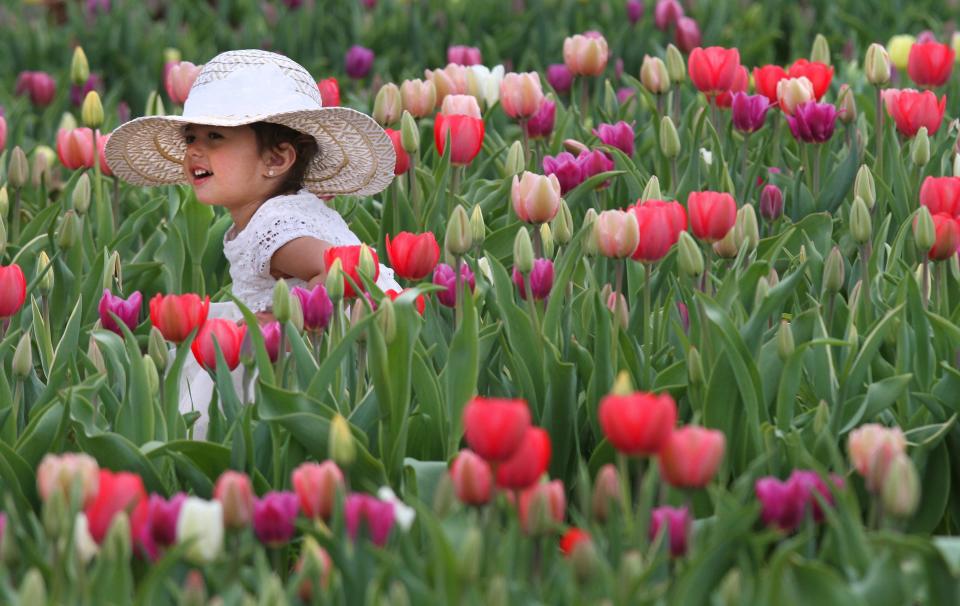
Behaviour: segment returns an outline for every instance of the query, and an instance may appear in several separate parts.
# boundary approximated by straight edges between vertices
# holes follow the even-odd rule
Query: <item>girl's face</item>
[[[264,201],[270,196],[275,181],[267,176],[270,169],[263,154],[259,152],[254,131],[250,126],[224,127],[197,125],[187,125],[183,131],[187,149],[183,163],[184,172],[201,203],[222,206],[233,210],[243,206]]]

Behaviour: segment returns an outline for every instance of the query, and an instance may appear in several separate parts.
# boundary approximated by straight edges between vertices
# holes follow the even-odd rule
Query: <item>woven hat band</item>
[[[236,69],[226,77],[209,81],[192,89],[184,105],[183,115],[185,119],[210,116],[235,117],[260,116],[300,110],[317,110],[321,104],[296,86],[296,82],[286,75],[280,67],[272,64],[263,64]]]

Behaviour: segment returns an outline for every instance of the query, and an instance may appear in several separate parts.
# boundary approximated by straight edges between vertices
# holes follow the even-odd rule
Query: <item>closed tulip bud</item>
[[[857,244],[863,245],[870,241],[872,234],[872,223],[868,208],[863,199],[857,196],[854,200],[849,217],[849,230],[852,237]]]
[[[153,90],[148,95],[144,113],[145,116],[161,116],[166,115],[165,109],[161,95],[157,91]]]
[[[328,268],[328,272],[325,281],[325,287],[330,300],[335,304],[343,298],[344,294],[344,288],[342,272],[342,263],[340,259],[335,259],[332,265]]]
[[[629,310],[625,296],[621,293],[613,292],[612,287],[608,284],[603,289],[602,294],[607,307],[610,311],[622,330],[627,331],[629,324]]]
[[[509,595],[509,589],[506,581],[503,576],[498,575],[494,577],[487,583],[486,600],[485,602],[486,606],[509,606],[510,602]]]
[[[876,201],[876,190],[874,178],[871,169],[865,164],[859,168],[855,179],[854,190],[854,195],[863,199],[867,206],[867,208],[872,210]]]
[[[887,50],[890,59],[896,68],[902,71],[907,69],[910,51],[916,40],[914,36],[906,34],[892,36],[887,45]]]
[[[828,42],[824,36],[818,33],[815,37],[812,48],[810,58],[810,62],[817,62],[830,65],[831,61],[831,56]]]
[[[304,317],[302,305],[300,298],[296,296],[290,297],[290,322],[297,332],[302,332],[304,325]]]
[[[400,90],[396,84],[392,83],[387,83],[380,88],[375,98],[372,115],[375,120],[383,126],[387,126],[396,122],[400,119],[403,106]]]
[[[75,118],[72,113],[68,112],[64,112],[61,117],[60,121],[58,125],[57,130],[68,130],[68,131],[76,129],[79,126]]]
[[[936,231],[934,222],[931,213],[927,207],[921,205],[916,213],[915,219],[913,223],[913,233],[916,245],[920,252],[927,253],[934,245],[936,241]]]
[[[914,165],[921,167],[925,166],[930,161],[930,142],[926,127],[920,127],[911,144],[911,159]]]
[[[87,93],[81,107],[81,120],[84,125],[95,130],[103,124],[104,118],[104,114],[101,100],[99,95],[96,90],[92,90]]]
[[[342,468],[347,468],[351,466],[356,457],[356,445],[347,421],[341,414],[335,414],[330,423],[329,436],[328,441],[330,454],[330,458]]]
[[[127,513],[122,510],[115,514],[110,524],[105,537],[102,543],[102,556],[109,561],[117,561],[123,565],[127,565],[131,556],[131,540],[130,521]]]
[[[60,225],[57,242],[58,247],[62,250],[66,251],[73,247],[77,242],[80,236],[81,228],[80,220],[76,213],[71,210],[65,213]]]
[[[43,295],[47,295],[52,290],[54,283],[54,272],[47,269],[50,264],[50,260],[49,257],[45,251],[41,251],[38,257],[36,270],[38,276],[40,276],[38,287]]]
[[[165,371],[169,355],[167,345],[162,333],[156,326],[152,326],[150,332],[148,339],[148,354],[152,357],[157,368],[161,371]]]
[[[357,326],[369,313],[367,306],[359,299],[350,307],[350,326]],[[363,342],[365,341],[365,333],[360,333],[362,334],[358,337],[358,341]]]
[[[186,577],[179,604],[181,606],[205,606],[208,602],[208,598],[205,584],[202,573],[198,570],[194,569],[189,572]]]
[[[645,186],[641,196],[641,201],[654,200],[658,200],[662,199],[661,191],[658,177],[656,175],[652,175]]]
[[[85,215],[90,206],[91,194],[91,187],[88,173],[84,172],[77,180],[71,198],[74,210],[81,216]]]
[[[839,92],[837,104],[839,120],[845,124],[851,124],[857,119],[857,108],[855,98],[852,89],[846,84],[842,84]]]
[[[285,324],[290,318],[290,292],[289,287],[284,279],[279,279],[275,284],[273,290],[272,310],[275,317],[280,324]]]
[[[531,240],[529,234],[525,228],[521,227],[516,233],[513,250],[514,258],[514,265],[522,274],[527,274],[533,270],[534,253]]]
[[[102,353],[94,338],[91,336],[88,345],[87,356],[99,373],[106,373],[107,371]]]
[[[377,320],[381,331],[382,331],[385,343],[389,346],[396,338],[397,327],[396,312],[392,301],[388,298],[384,298],[380,303],[377,312]]]
[[[910,457],[903,453],[899,453],[892,460],[883,480],[882,497],[884,512],[900,518],[909,518],[916,510],[921,496],[919,479],[916,469]]]
[[[620,486],[620,478],[615,466],[608,463],[601,468],[594,483],[591,501],[591,512],[598,521],[603,522],[607,520],[613,507],[617,507],[622,497]]]
[[[766,277],[761,277],[758,281],[756,286],[754,298],[754,308],[758,307],[763,303],[770,291],[770,284]]]
[[[0,217],[5,217],[9,208],[9,194],[6,185],[2,186],[4,187],[0,187]]]
[[[43,185],[49,185],[49,165],[47,156],[42,153],[35,153],[33,160],[32,175],[32,183],[35,188],[39,188]]]
[[[573,238],[573,225],[572,216],[568,206],[563,198],[561,198],[559,209],[551,224],[554,237],[559,244],[564,245],[568,243]]]
[[[842,288],[845,278],[845,270],[844,259],[839,247],[834,246],[828,256],[825,262],[823,274],[823,288],[825,292],[832,293],[836,293]]]
[[[736,230],[732,229],[728,231],[725,237],[720,240],[713,243],[712,247],[715,253],[720,257],[726,259],[733,259],[738,255],[739,249],[737,245]]]
[[[890,81],[891,65],[891,60],[889,55],[884,47],[877,43],[872,43],[868,48],[865,55],[864,68],[867,80],[871,84],[875,86],[881,86],[885,85]]]
[[[452,213],[448,222],[445,237],[445,248],[449,254],[456,256],[460,256],[467,253],[472,247],[472,232],[470,226],[470,220],[463,206],[458,205]]]
[[[955,281],[960,281],[960,256],[954,255],[949,259],[948,264],[951,275]]]
[[[752,252],[757,248],[760,239],[758,222],[755,211],[752,204],[746,204],[737,211],[737,217],[734,231],[736,235],[737,248],[739,249],[745,241],[748,245],[748,251]]]
[[[482,209],[479,204],[474,206],[473,210],[471,211],[470,220],[471,236],[473,241],[473,245],[477,247],[481,247],[485,239],[486,231],[486,227],[483,215]]]
[[[148,354],[144,354],[143,359],[144,365],[148,388],[151,395],[155,395],[159,393],[159,386],[160,382],[157,368],[152,359]]]
[[[795,342],[791,327],[789,322],[785,320],[781,320],[780,327],[777,334],[777,347],[778,355],[782,361],[786,361],[793,353],[795,349]]]
[[[506,161],[504,167],[504,177],[509,178],[518,175],[524,172],[525,168],[525,161],[523,148],[520,141],[514,141],[508,151]]]
[[[60,538],[62,534],[66,529],[69,523],[68,504],[67,497],[62,491],[58,490],[49,494],[42,507],[41,518],[44,530],[49,537],[56,538]]]
[[[584,252],[588,255],[596,255],[599,251],[596,234],[594,227],[587,230],[586,237],[584,241]],[[593,226],[596,222],[598,215],[595,209],[591,207],[587,211],[584,216],[582,227]]]
[[[672,83],[677,84],[683,83],[686,79],[687,75],[687,70],[681,51],[672,43],[667,46],[665,57],[665,62],[670,79]]]
[[[681,148],[678,132],[670,116],[666,115],[662,117],[660,125],[660,148],[666,158],[671,159],[679,155]]]
[[[782,190],[777,186],[773,184],[767,184],[761,192],[760,199],[760,214],[768,221],[776,221],[783,213],[784,200]]]
[[[409,111],[404,110],[401,119],[401,145],[408,154],[414,154],[419,150],[420,140],[420,133],[418,125]]]
[[[377,262],[374,258],[371,252],[371,248],[365,244],[361,244],[358,267],[360,274],[372,279],[375,279],[378,271]],[[357,285],[362,288],[362,285]]]
[[[47,604],[47,593],[45,583],[42,574],[38,569],[34,567],[29,570],[23,578],[20,585],[18,593],[18,603],[23,605],[32,604]]]
[[[541,242],[543,249],[543,256],[548,259],[552,258],[555,252],[554,243],[554,239],[550,224],[544,223],[539,226]]]
[[[5,223],[3,218],[5,213],[0,213],[0,251],[5,250],[8,242],[7,232]]]
[[[26,155],[20,146],[15,146],[10,153],[10,158],[8,166],[7,177],[9,185],[16,189],[22,188],[27,182],[29,178],[29,165]]]
[[[670,76],[668,72],[667,67],[663,60],[658,57],[651,57],[645,54],[640,72],[640,81],[647,90],[653,94],[663,94],[669,91],[670,87]]]
[[[85,85],[89,79],[90,73],[88,60],[81,46],[75,47],[71,62],[70,73],[70,77],[72,84],[79,86]]]
[[[687,359],[688,369],[688,378],[691,384],[696,385],[704,384],[704,376],[701,355],[696,347],[691,347],[688,353]]]
[[[475,581],[479,576],[481,565],[484,560],[484,548],[483,533],[475,526],[471,525],[467,530],[458,553],[458,562],[461,575],[464,580],[468,582]]]
[[[698,277],[704,272],[704,260],[699,247],[693,237],[686,231],[681,231],[678,242],[678,265],[682,273],[690,277]]]

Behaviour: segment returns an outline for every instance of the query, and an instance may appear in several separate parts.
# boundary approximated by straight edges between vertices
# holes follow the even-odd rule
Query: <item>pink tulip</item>
[[[7,136],[7,123],[5,117],[0,116],[0,152],[5,148]]]
[[[174,104],[180,105],[184,104],[195,81],[201,70],[202,66],[198,66],[188,61],[181,61],[169,67],[164,83],[168,96]]]
[[[527,223],[538,224],[551,221],[559,210],[561,198],[561,188],[558,178],[554,175],[538,175],[525,170],[522,177],[514,175],[511,196],[514,209],[519,219]]]
[[[333,512],[337,491],[343,490],[345,485],[343,474],[335,462],[328,460],[321,463],[306,462],[300,465],[292,474],[292,482],[302,510],[307,517],[317,519],[329,520]]]
[[[113,176],[113,173],[107,162],[105,154],[105,147],[112,133],[105,134],[100,134],[98,130],[96,140],[98,151],[98,160],[101,172],[105,176]]]
[[[906,439],[899,427],[888,428],[877,423],[870,423],[857,428],[850,433],[848,439],[848,453],[853,464],[858,473],[864,477],[867,489],[873,492],[878,492],[891,462],[895,456],[906,452]]]
[[[449,47],[447,51],[447,57],[448,63],[452,63],[464,66],[478,65],[482,65],[482,57],[480,49],[476,47],[471,47],[463,45],[455,45]]]
[[[525,127],[529,138],[548,138],[554,129],[556,109],[556,103],[547,98],[543,98],[537,111],[526,123]]]
[[[573,75],[586,76],[599,76],[605,71],[609,55],[608,43],[603,36],[589,36],[580,34],[565,38],[563,46],[563,56],[565,64]]]
[[[600,253],[604,256],[611,258],[624,258],[632,255],[638,246],[640,234],[636,217],[633,213],[621,210],[608,210],[600,213],[594,224],[594,233]]]
[[[543,97],[539,74],[535,72],[527,72],[525,73],[509,73],[505,75],[500,85],[500,101],[505,113],[510,117],[516,119],[526,119],[536,114]]]
[[[251,481],[245,473],[229,470],[222,473],[216,483],[214,490],[214,498],[222,504],[224,524],[227,528],[243,528],[249,525],[253,519],[254,495]]]
[[[424,81],[419,79],[404,80],[400,87],[402,103],[405,110],[409,111],[413,117],[418,118],[428,115],[433,111],[436,105],[437,90],[433,81],[429,80]]]
[[[519,516],[523,530],[530,535],[540,535],[545,534],[553,527],[563,521],[566,508],[566,497],[563,484],[560,480],[554,480],[546,483],[539,483],[521,492],[519,500]]]
[[[80,486],[81,504],[86,507],[96,496],[98,491],[99,477],[99,467],[95,459],[85,453],[66,453],[58,455],[48,453],[44,457],[37,469],[37,488],[41,499],[45,502],[50,499],[55,492],[59,492],[69,500],[75,483]]]
[[[441,113],[447,115],[461,115],[476,118],[481,118],[482,116],[480,108],[476,98],[470,95],[462,94],[452,94],[445,96],[441,104]]]
[[[620,121],[615,124],[600,124],[593,132],[600,140],[603,144],[616,148],[620,150],[629,157],[633,157],[635,146],[635,139],[634,130],[632,126],[624,121]]]
[[[333,312],[333,305],[323,284],[317,284],[311,291],[301,287],[294,287],[291,292],[300,299],[304,322],[304,328],[308,330],[323,331],[329,323]]]
[[[386,544],[395,522],[395,509],[393,504],[366,494],[355,493],[347,496],[344,506],[344,516],[347,530],[351,539],[356,540],[362,522],[368,537],[374,544],[381,547]]]
[[[82,168],[93,168],[95,155],[94,148],[94,132],[88,128],[82,127],[70,130],[60,129],[57,134],[56,148],[61,163],[67,168],[71,170]]]
[[[692,524],[691,516],[688,507],[675,508],[668,506],[656,507],[652,512],[649,533],[652,542],[665,527],[666,536],[672,558],[680,557],[686,554],[688,547],[688,542]]]
[[[470,450],[465,449],[458,454],[450,469],[450,475],[456,496],[463,503],[469,505],[482,505],[488,503],[492,495],[493,475],[490,465],[482,458]]]
[[[553,285],[554,279],[554,263],[549,259],[538,258],[534,262],[534,266],[530,274],[530,288],[535,299],[540,300],[544,299],[549,295]],[[527,298],[525,282],[523,274],[516,268],[514,268],[512,274],[513,283],[517,286],[520,297],[525,300]]]
[[[722,460],[725,448],[725,438],[723,432],[695,426],[685,426],[673,431],[659,454],[661,474],[665,481],[674,487],[691,488],[702,488],[713,478]]]
[[[464,66],[450,63],[445,68],[432,70],[425,70],[425,77],[433,82],[435,89],[436,103],[442,103],[443,98],[450,94],[468,94],[468,68]]]

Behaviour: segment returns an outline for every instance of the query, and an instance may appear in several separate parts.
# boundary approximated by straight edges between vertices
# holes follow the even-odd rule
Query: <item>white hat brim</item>
[[[394,177],[396,155],[392,142],[383,129],[370,117],[353,109],[342,107],[329,107],[272,114],[239,117],[201,116],[186,118],[179,116],[150,116],[138,118],[121,125],[110,136],[105,148],[106,161],[115,176],[136,185],[152,186],[188,183],[182,165],[186,149],[182,129],[187,124],[233,127],[262,122],[281,124],[314,137],[320,150],[311,163],[305,175],[303,186],[318,196],[341,195],[372,195],[385,189]]]

